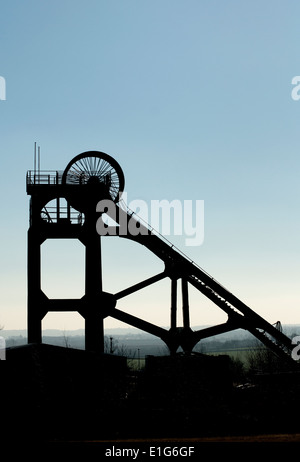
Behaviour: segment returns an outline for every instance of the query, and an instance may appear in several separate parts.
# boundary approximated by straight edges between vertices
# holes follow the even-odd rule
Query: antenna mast
[[[38,148],[38,172],[40,176],[40,145]]]
[[[36,141],[34,144],[34,173],[36,170]]]

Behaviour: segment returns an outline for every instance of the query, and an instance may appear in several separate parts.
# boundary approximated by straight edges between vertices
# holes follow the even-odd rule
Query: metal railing
[[[26,181],[27,185],[56,185],[61,184],[63,172],[61,171],[47,171],[29,170],[27,173],[26,177]]]
[[[70,207],[64,206],[60,206],[58,211],[57,207],[49,206],[45,206],[42,210],[41,214],[41,218],[48,223],[58,223],[63,220],[65,221],[68,220],[72,224],[77,224],[82,225],[84,220],[83,214],[76,210]]]

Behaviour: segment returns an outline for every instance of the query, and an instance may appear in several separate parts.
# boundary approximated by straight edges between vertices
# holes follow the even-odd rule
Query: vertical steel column
[[[85,349],[100,352],[104,352],[104,340],[103,317],[101,311],[102,276],[101,251],[101,239],[96,230],[96,222],[95,213],[90,212],[87,216],[86,225],[87,223],[87,230],[85,246],[86,248],[86,255],[85,294],[86,301],[85,324]]]
[[[190,327],[189,308],[188,289],[188,284],[187,279],[183,278],[182,279],[182,300],[183,320],[183,326],[184,328],[188,328]]]
[[[58,196],[56,201],[57,213],[57,222],[59,221],[60,217],[60,199]]]
[[[170,325],[171,329],[176,329],[177,325],[177,279],[173,278],[172,277],[171,284],[171,316]]]
[[[71,207],[68,201],[67,204],[67,218],[69,223],[71,220]]]
[[[38,225],[39,215],[39,204],[32,197],[31,206],[31,221],[28,233],[27,277],[27,329],[28,343],[42,343],[41,304],[41,239]]]

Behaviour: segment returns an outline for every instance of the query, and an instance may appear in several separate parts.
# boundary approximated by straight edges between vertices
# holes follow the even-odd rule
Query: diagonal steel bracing
[[[183,254],[169,242],[160,236],[147,224],[140,224],[141,233],[134,235],[119,232],[120,237],[131,239],[143,245],[147,248],[165,263],[165,271],[159,274],[163,277],[169,276],[172,282],[171,297],[171,326],[169,338],[163,332],[164,340],[170,344],[174,338],[174,332],[176,331],[177,343],[189,344],[189,348],[193,348],[197,342],[204,338],[240,328],[248,330],[268,347],[272,349],[276,354],[281,354],[288,358],[292,347],[291,340],[280,331],[260,316],[230,292],[222,285]],[[192,285],[228,315],[228,322],[220,325],[194,332],[190,328],[188,297],[188,283]],[[182,281],[183,303],[183,312],[184,328],[176,328],[176,317],[175,284],[180,277]],[[139,221],[131,212],[119,208],[116,221],[124,223],[134,220]],[[118,294],[124,296],[149,284],[156,282],[155,278],[160,279],[159,275],[125,290]],[[147,329],[149,327],[146,323],[143,328]],[[189,341],[185,341],[188,335]]]

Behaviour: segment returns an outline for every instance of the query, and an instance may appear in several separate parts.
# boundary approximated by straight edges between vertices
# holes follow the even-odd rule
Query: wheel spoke
[[[84,158],[80,160],[81,163],[85,172],[88,172],[89,170],[88,160],[85,158]]]
[[[101,162],[102,159],[100,158],[98,158],[97,163],[97,165],[95,169],[97,172],[99,170],[99,166]]]

